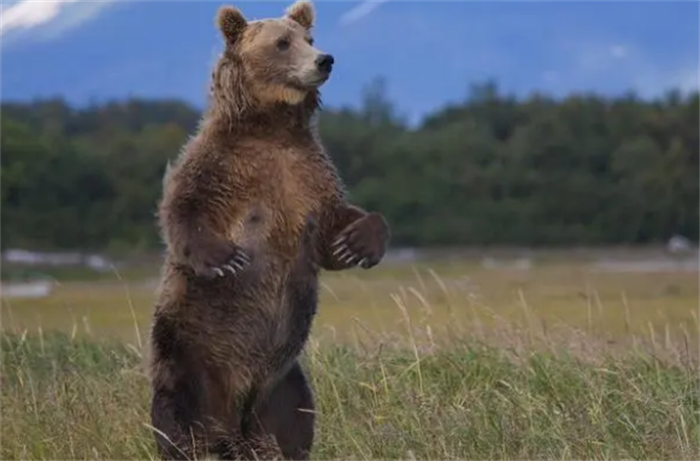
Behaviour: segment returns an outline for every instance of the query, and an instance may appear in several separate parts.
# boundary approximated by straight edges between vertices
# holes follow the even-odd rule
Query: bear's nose
[[[332,69],[334,63],[334,59],[332,55],[328,54],[320,54],[316,59],[316,64],[319,70],[325,73],[330,73]]]

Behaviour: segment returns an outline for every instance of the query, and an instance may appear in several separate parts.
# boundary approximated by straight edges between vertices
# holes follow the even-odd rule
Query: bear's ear
[[[314,8],[310,1],[306,0],[299,0],[286,9],[286,16],[298,23],[303,27],[308,30],[312,28],[314,24],[315,14]]]
[[[247,21],[241,12],[237,8],[230,6],[224,6],[219,9],[217,16],[217,24],[224,38],[228,44],[235,44],[240,37],[247,25]]]

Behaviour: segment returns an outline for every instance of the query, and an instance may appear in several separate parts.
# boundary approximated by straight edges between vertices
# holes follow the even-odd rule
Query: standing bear
[[[310,33],[315,14],[311,3],[297,1],[282,17],[248,22],[236,7],[221,7],[216,20],[226,46],[213,71],[209,102],[197,131],[164,176],[163,195],[158,211],[160,231],[167,247],[151,330],[152,423],[160,457],[168,459],[190,459],[214,456],[223,459],[308,459],[314,436],[313,397],[297,359],[306,342],[317,307],[319,269],[340,270],[353,267],[372,268],[383,258],[391,233],[381,214],[369,213],[347,202],[343,185],[329,156],[325,153],[317,134],[316,117],[320,102],[319,89],[330,76],[335,58],[316,49]]]

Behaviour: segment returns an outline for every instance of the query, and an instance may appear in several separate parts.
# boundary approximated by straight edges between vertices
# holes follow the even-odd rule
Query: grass
[[[700,412],[698,368],[698,273],[610,274],[590,272],[584,265],[554,261],[531,270],[484,269],[475,264],[441,263],[429,266],[386,266],[375,271],[327,274],[314,335],[303,359],[314,388],[319,418],[313,459],[697,459],[700,448]],[[40,300],[3,300],[2,331],[0,458],[5,459],[150,459],[155,455],[148,415],[149,387],[141,366],[154,285],[136,279],[119,281],[67,282],[51,297]]]
[[[536,323],[538,328],[565,326],[576,328],[613,340],[652,332],[660,338],[670,335],[674,338],[688,337],[695,342],[698,336],[698,272],[638,273],[607,273],[590,271],[583,264],[558,261],[540,265],[528,271],[504,268],[486,269],[473,262],[450,263],[441,261],[434,264],[380,266],[370,271],[359,270],[337,273],[325,273],[322,279],[321,299],[315,334],[332,342],[355,343],[355,330],[347,326],[354,325],[385,335],[404,334],[402,308],[411,320],[419,324],[429,324],[436,335],[445,325],[458,330],[495,327],[503,320]],[[52,296],[42,299],[3,299],[0,319],[3,329],[36,331],[38,325],[70,332],[77,326],[77,334],[89,333],[136,343],[134,323],[138,324],[138,333],[143,338],[148,332],[157,272],[152,272],[150,280],[141,270],[136,274],[113,274],[108,280],[74,281],[60,282]]]
[[[567,355],[544,352],[508,351],[471,341],[431,352],[371,349],[363,350],[340,346],[310,349],[303,361],[313,380],[319,416],[314,459],[546,459],[697,459],[700,429],[697,373],[690,368],[656,360],[650,355],[632,354],[624,358],[602,358],[596,365]],[[2,339],[2,445],[0,453],[3,459],[151,459],[155,452],[148,426],[148,389],[138,353],[122,344],[74,339],[65,334],[54,333],[41,336],[5,334]]]

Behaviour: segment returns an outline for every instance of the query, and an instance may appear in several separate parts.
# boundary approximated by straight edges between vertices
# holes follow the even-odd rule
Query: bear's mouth
[[[295,79],[291,84],[292,87],[300,91],[312,91],[317,89],[325,83],[330,77],[330,73],[318,73],[310,78],[299,79]]]
[[[324,74],[313,80],[309,82],[308,83],[308,87],[309,85],[310,89],[315,89],[319,87],[325,83],[329,78],[331,74]]]
[[[314,90],[318,88],[322,85],[327,82],[330,77],[331,79],[331,74],[329,73],[324,73],[322,74],[318,74],[318,76],[314,79],[308,82],[308,86],[310,90]]]

